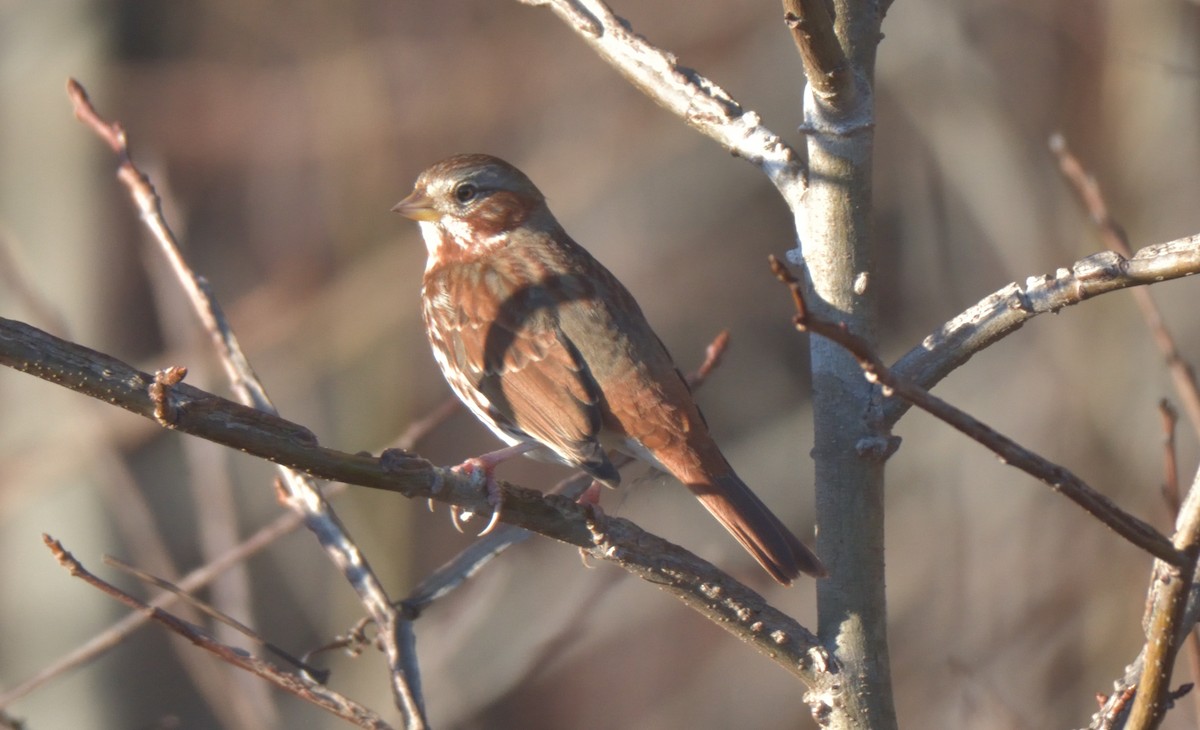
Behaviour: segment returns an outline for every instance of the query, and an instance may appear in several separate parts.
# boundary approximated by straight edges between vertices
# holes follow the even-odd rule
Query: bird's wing
[[[479,287],[470,293],[463,291],[448,299],[456,303],[454,315],[448,318],[448,357],[468,379],[472,387],[486,400],[490,411],[511,432],[522,433],[548,447],[566,461],[615,486],[620,477],[599,441],[602,393],[579,349],[559,328],[554,295],[541,285],[507,291],[504,298],[480,297]]]

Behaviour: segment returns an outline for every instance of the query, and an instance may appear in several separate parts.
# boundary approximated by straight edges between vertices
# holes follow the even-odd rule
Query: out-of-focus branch
[[[629,22],[619,17],[601,0],[519,0],[525,4],[548,7],[604,59],[651,99],[735,155],[744,158],[762,169],[790,205],[797,206],[803,194],[805,171],[800,155],[779,136],[762,125],[758,113],[745,109],[724,90],[695,70],[681,65],[673,54],[656,47],[633,31]]]
[[[1098,183],[1069,149],[1063,136],[1057,133],[1050,139],[1050,147],[1058,159],[1061,171],[1074,190],[1096,226],[1098,234],[1106,247],[1127,258],[1133,256],[1127,233],[1113,218]],[[1161,312],[1150,291],[1145,289],[1135,289],[1132,293],[1155,343],[1162,354],[1175,386],[1176,391],[1196,435],[1200,438],[1200,389],[1193,369],[1181,354],[1173,334],[1166,324]]]
[[[943,325],[897,361],[891,368],[896,377],[926,389],[931,388],[973,356],[1010,334],[1038,315],[1055,312],[1098,295],[1125,288],[1150,284],[1200,273],[1200,234],[1142,248],[1129,258],[1113,252],[1103,252],[1091,255],[1049,275],[1029,277],[1023,285],[1012,283],[995,292]],[[895,424],[911,405],[906,401],[890,399],[883,406],[884,423],[889,427]]]
[[[221,398],[183,383],[168,385],[165,379],[142,373],[115,358],[54,337],[28,325],[0,318],[0,363],[153,419],[157,410],[165,426],[228,446],[317,477],[397,492],[412,498],[434,499],[482,513],[491,508],[482,480],[433,466],[416,456],[379,458],[364,454],[349,454],[320,446],[310,430],[275,416]],[[759,595],[695,555],[646,532],[626,520],[609,516],[599,531],[586,510],[571,500],[502,482],[503,521],[582,548],[593,557],[615,563],[667,591],[809,684],[838,670],[814,635],[794,620],[766,603]],[[161,385],[157,404],[149,392],[154,385]]]
[[[66,322],[49,299],[41,295],[24,274],[13,251],[10,238],[4,231],[0,231],[0,283],[22,304],[27,308],[34,321],[62,336],[71,336]]]
[[[855,357],[867,378],[883,387],[885,396],[894,394],[945,422],[995,453],[1007,464],[1022,470],[1069,498],[1130,542],[1171,565],[1186,565],[1189,559],[1152,526],[1127,513],[1104,495],[1098,492],[1069,470],[1047,460],[964,412],[901,377],[884,365],[863,340],[838,324],[815,317],[808,311],[801,285],[778,259],[772,257],[771,264],[776,276],[789,286],[797,312],[795,322],[798,329],[816,334],[837,343]]]
[[[145,613],[135,612],[122,618],[87,642],[40,670],[33,676],[0,695],[0,709],[5,707],[61,675],[91,661],[118,645],[150,620]],[[241,563],[274,543],[277,539],[294,531],[303,524],[303,515],[291,511],[282,513],[231,549],[214,560],[193,570],[175,583],[183,592],[194,592],[202,588],[233,566]],[[451,397],[428,415],[412,423],[394,443],[395,448],[412,449],[429,433],[440,425],[459,408],[459,401]],[[180,599],[175,594],[161,594],[148,602],[151,607],[165,609]],[[335,483],[325,490],[326,497],[331,500],[346,490],[346,483]]]
[[[252,673],[277,687],[360,727],[384,729],[390,727],[383,719],[370,710],[308,678],[282,670],[267,662],[216,641],[202,629],[186,622],[165,611],[148,605],[92,574],[57,541],[47,535],[43,537],[48,547],[62,566],[72,575],[79,578],[131,608],[144,613],[170,630],[227,662]]]
[[[67,89],[76,117],[108,144],[118,158],[118,178],[126,185],[143,221],[158,244],[210,336],[235,391],[242,402],[264,412],[276,414],[275,408],[241,348],[220,306],[204,281],[194,273],[184,258],[173,233],[162,215],[161,202],[150,181],[132,162],[125,133],[120,124],[102,119],[91,103],[82,85],[70,78]],[[279,470],[286,488],[285,504],[304,515],[306,526],[314,533],[329,556],[358,594],[366,611],[375,621],[389,666],[395,700],[405,716],[408,727],[417,729],[426,727],[424,703],[420,693],[419,667],[414,652],[403,650],[414,643],[411,627],[397,612],[377,576],[315,484],[287,467]]]

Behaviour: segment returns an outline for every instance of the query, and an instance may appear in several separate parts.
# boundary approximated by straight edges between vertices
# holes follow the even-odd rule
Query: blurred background
[[[208,278],[281,412],[336,449],[377,451],[450,397],[425,344],[417,302],[425,251],[415,225],[388,212],[425,166],[453,152],[487,151],[520,165],[546,193],[559,220],[629,286],[683,369],[693,369],[716,332],[729,328],[733,347],[699,397],[718,440],[745,480],[802,536],[813,531],[806,341],[791,329],[788,294],[769,275],[765,257],[793,246],[789,214],[763,176],[661,110],[622,80],[549,12],[510,2],[7,1],[0,4],[0,311],[147,369],[186,364],[190,383],[227,395],[225,380],[179,291],[141,229],[106,148],[72,117],[64,81],[79,78],[104,116],[122,121],[196,270]],[[1046,140],[1059,130],[1098,178],[1135,248],[1199,232],[1200,7],[1193,1],[902,0],[887,15],[878,66],[876,229],[886,357],[894,360],[949,318],[1010,281],[1050,272],[1099,249],[1096,233],[1060,176]],[[896,430],[905,441],[888,469],[888,544],[891,658],[901,722],[910,727],[1081,727],[1142,643],[1139,625],[1151,561],[1063,499],[923,414],[910,412]],[[605,564],[584,569],[575,550],[538,538],[511,550],[416,624],[430,720],[441,728],[788,728],[813,726],[794,678],[667,596]],[[50,532],[93,569],[140,594],[146,590],[99,564],[105,552],[170,577],[203,564],[278,516],[270,466],[160,429],[145,420],[8,369],[0,377],[0,684],[9,691],[124,616],[122,608],[58,568],[39,537]],[[953,374],[936,392],[1078,474],[1140,517],[1167,529],[1158,400],[1174,392],[1128,293],[1117,293],[1035,321]],[[5,708],[30,728],[343,727],[342,723],[148,627],[94,661],[41,687]],[[775,1],[616,5],[637,30],[711,78],[798,147],[802,68]],[[296,654],[324,644],[362,616],[354,596],[307,533],[279,539],[202,594]],[[811,627],[815,620],[813,584],[778,589],[676,483],[635,469],[604,507],[715,561]],[[471,541],[453,530],[445,511],[352,487],[335,506],[396,598]],[[358,659],[327,653],[331,687],[395,719],[382,659],[370,651]],[[434,462],[453,463],[496,446],[496,440],[462,411],[417,446]],[[1154,287],[1188,358],[1199,359],[1196,281]],[[531,462],[505,465],[502,478],[547,488],[567,472]],[[1196,432],[1180,422],[1180,471],[1188,482],[1197,464]],[[1191,698],[1170,714],[1165,728],[1196,726]]]

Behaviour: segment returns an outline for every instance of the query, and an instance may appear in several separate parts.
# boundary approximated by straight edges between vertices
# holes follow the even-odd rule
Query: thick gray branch
[[[1028,278],[1023,286],[1014,282],[993,293],[942,326],[897,361],[891,369],[899,377],[930,389],[974,355],[1010,334],[1038,315],[1055,312],[1098,295],[1121,289],[1200,274],[1200,234],[1146,247],[1127,259],[1111,251],[1094,254],[1049,275]],[[890,428],[910,407],[906,401],[889,400],[884,406],[884,422]]]

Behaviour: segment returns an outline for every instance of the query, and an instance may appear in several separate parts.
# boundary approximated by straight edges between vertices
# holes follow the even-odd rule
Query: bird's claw
[[[499,522],[502,505],[502,492],[499,485],[494,478],[493,472],[498,462],[483,457],[481,458],[470,458],[452,469],[456,472],[472,476],[478,471],[482,471],[485,475],[484,488],[488,502],[492,507],[492,513],[488,522],[476,537],[481,537],[491,532]],[[472,510],[462,508],[455,505],[451,507],[451,518],[455,528],[460,532],[464,532],[462,523],[471,519],[475,515]]]

